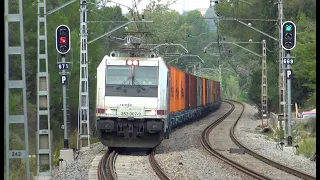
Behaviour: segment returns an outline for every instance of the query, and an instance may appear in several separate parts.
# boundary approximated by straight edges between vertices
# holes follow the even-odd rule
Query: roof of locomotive
[[[100,66],[102,62],[106,60],[108,58],[117,58],[121,59],[132,58],[136,59],[134,58],[140,58],[146,60],[150,59],[150,60],[154,59],[158,59],[159,58],[164,59],[160,56],[154,58],[148,57],[131,57],[127,56],[129,57],[125,56],[117,57],[112,57],[108,55],[105,55],[102,60],[100,64],[98,65]],[[204,78],[206,77],[194,75],[189,73],[184,70],[182,70],[177,67],[170,65],[166,62],[164,61],[165,64],[168,68],[169,70],[171,66],[172,67],[179,70],[184,72],[185,73],[196,77],[200,77],[208,80],[212,80],[216,82],[220,82],[214,79]]]

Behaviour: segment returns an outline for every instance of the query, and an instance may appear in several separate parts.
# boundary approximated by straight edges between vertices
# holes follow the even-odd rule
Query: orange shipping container
[[[207,82],[206,84],[207,80],[208,79],[202,78],[202,98],[203,102],[202,100],[202,105],[206,105],[207,103],[207,93],[206,95],[207,87]]]
[[[180,89],[180,93],[179,110],[181,111],[185,110],[185,72],[181,71],[180,72],[180,86],[179,91]]]
[[[176,81],[175,76],[176,72],[176,68],[175,68],[171,66],[170,67],[170,113],[172,113],[176,112],[176,108],[175,104],[176,98],[175,85]]]
[[[174,101],[175,107],[175,112],[181,111],[180,110],[179,104],[180,100],[180,70],[176,69],[175,74],[175,103]]]

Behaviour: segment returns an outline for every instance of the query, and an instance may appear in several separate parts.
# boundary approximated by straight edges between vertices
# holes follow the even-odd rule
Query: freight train
[[[162,140],[168,138],[171,130],[188,122],[198,119],[219,108],[221,104],[221,99],[220,82],[192,75],[166,64],[162,57],[157,57],[154,52],[144,56],[136,57],[122,56],[115,52],[111,52],[110,56],[106,55],[102,60],[97,68],[96,119],[96,132],[102,144],[110,148],[153,148],[160,144]]]

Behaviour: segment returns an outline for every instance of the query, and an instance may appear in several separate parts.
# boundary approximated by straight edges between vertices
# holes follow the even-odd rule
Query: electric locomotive
[[[111,52],[109,57],[107,54],[102,60],[97,69],[96,119],[96,123],[97,133],[103,145],[110,147],[127,147],[132,148],[136,147],[143,148],[152,148],[158,145],[164,138],[168,138],[169,133],[168,130],[168,88],[169,80],[168,75],[169,71],[164,61],[161,57],[156,57],[155,53],[148,53],[144,56],[132,57],[126,54],[122,56],[121,52]]]
[[[193,120],[198,119],[214,111],[220,107],[222,98],[221,100],[220,82],[189,74],[165,63],[161,57],[157,57],[155,53],[149,51],[135,55],[129,53],[111,52],[110,56],[106,55],[102,60],[97,69],[96,119],[96,126],[97,134],[103,144],[109,148],[153,148],[160,144],[163,139],[169,138],[169,134],[171,130]]]

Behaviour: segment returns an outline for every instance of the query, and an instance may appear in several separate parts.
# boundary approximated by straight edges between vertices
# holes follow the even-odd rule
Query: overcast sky
[[[210,0],[177,0],[177,2],[169,7],[179,12],[180,13],[182,13],[183,10],[193,10],[197,8],[209,8],[210,2]],[[112,6],[117,4],[113,3],[111,3],[114,2],[119,3],[127,6],[132,7],[132,0],[111,0],[113,2],[109,2],[107,5],[108,6]],[[138,9],[140,10],[145,8],[148,3],[149,5],[150,0],[142,0],[140,4],[138,4]],[[121,6],[124,14],[128,12],[128,9],[125,7]],[[166,0],[162,0],[162,2],[166,2]],[[138,0],[136,0],[137,3]]]

